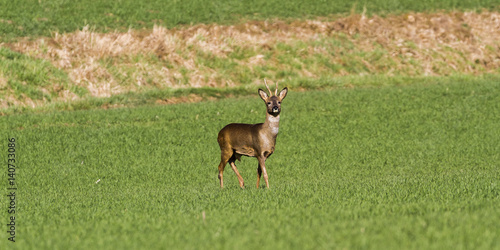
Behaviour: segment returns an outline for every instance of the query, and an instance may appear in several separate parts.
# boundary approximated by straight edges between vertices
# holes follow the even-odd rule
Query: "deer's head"
[[[267,113],[273,116],[278,116],[281,110],[281,103],[284,98],[285,98],[288,91],[287,87],[283,88],[278,94],[278,84],[276,81],[276,88],[274,94],[272,93],[267,84],[266,80],[264,80],[265,82],[266,87],[269,92],[269,96],[264,90],[260,89],[259,88],[258,92],[260,96],[264,101],[266,103],[267,109]]]

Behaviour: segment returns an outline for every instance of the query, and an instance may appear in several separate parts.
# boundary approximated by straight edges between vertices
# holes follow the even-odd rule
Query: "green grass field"
[[[500,0],[466,0],[462,1],[452,0],[392,1],[376,0],[344,1],[338,0],[306,2],[298,0],[287,1],[283,0],[268,1],[260,0],[245,1],[233,0],[223,0],[211,1],[209,5],[203,0],[163,1],[155,0],[141,1],[123,0],[119,1],[97,0],[72,1],[58,0],[23,0],[14,2],[6,0],[0,0],[0,34],[1,40],[10,40],[19,37],[50,36],[52,32],[71,32],[87,25],[93,26],[102,31],[150,28],[155,24],[171,27],[187,24],[198,23],[234,23],[242,19],[291,18],[303,18],[348,13],[352,10],[362,12],[364,8],[370,13],[392,13],[412,11],[433,11],[443,9],[498,9],[500,5]]]
[[[0,157],[3,169],[0,179],[0,249],[374,249],[500,249],[500,73],[498,66],[497,14],[500,9],[500,0],[345,1],[253,0],[197,1],[130,1],[0,0]],[[284,102],[276,150],[266,163],[271,189],[255,189],[257,159],[244,157],[236,163],[247,187],[240,190],[236,175],[226,166],[223,189],[219,189],[218,170],[220,151],[216,140],[218,131],[229,122],[258,123],[265,121],[264,105],[256,92],[263,77],[291,88]],[[253,20],[266,20],[270,26],[259,23],[256,31],[266,37],[269,27],[316,27],[315,21],[343,19],[344,30],[325,33],[313,39],[273,41],[261,45],[259,36],[245,41],[254,31],[216,39],[206,32],[190,34],[191,24],[210,23],[234,25],[235,29],[250,30]],[[10,203],[9,177],[16,177],[15,243],[9,241]],[[365,22],[400,28],[383,30],[379,38]],[[144,36],[151,33],[161,38],[142,51]],[[11,152],[15,150],[15,176],[8,173]],[[202,83],[214,81],[216,85],[191,85],[197,71]],[[407,32],[413,30],[434,36],[419,37]],[[169,78],[179,82],[180,86],[163,85]],[[306,18],[314,21],[285,26]],[[124,91],[110,94],[114,87],[122,87]],[[113,45],[92,50],[96,44]],[[132,47],[138,51],[115,52]],[[457,11],[475,11],[470,16]],[[379,18],[364,20],[376,14]]]
[[[257,95],[198,103],[101,110],[12,115],[0,117],[1,159],[7,156],[8,137],[16,137],[17,183],[16,243],[9,242],[3,225],[0,249],[70,249],[424,249],[500,249],[499,213],[500,139],[500,83],[494,76],[462,79],[440,78],[430,82],[423,81],[407,86],[391,86],[299,92],[292,90],[284,101],[276,152],[267,161],[270,189],[255,189],[257,160],[243,157],[237,164],[248,188],[240,190],[235,174],[227,166],[224,190],[219,189],[217,174],[219,152],[216,137],[220,128],[231,122],[259,123],[264,119],[264,105]],[[2,224],[8,224],[5,197],[2,201]],[[7,176],[2,174],[1,189],[6,196]]]

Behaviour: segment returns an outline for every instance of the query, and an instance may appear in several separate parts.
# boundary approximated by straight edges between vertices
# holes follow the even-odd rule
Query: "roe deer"
[[[237,158],[239,161],[242,155],[258,158],[258,166],[257,171],[258,175],[257,182],[257,188],[259,188],[259,181],[263,172],[266,187],[269,188],[268,177],[265,165],[265,160],[275,151],[276,138],[278,133],[281,108],[281,102],[286,96],[288,91],[287,86],[278,93],[278,85],[276,81],[276,89],[273,95],[264,79],[266,87],[269,92],[269,95],[261,89],[258,90],[259,96],[263,99],[267,106],[266,119],[264,123],[254,124],[249,124],[233,123],[225,126],[219,133],[217,138],[221,151],[221,160],[218,167],[219,173],[218,177],[220,181],[221,188],[223,188],[223,171],[228,161],[236,174],[241,188],[244,188],[244,182],[236,167],[235,162]]]

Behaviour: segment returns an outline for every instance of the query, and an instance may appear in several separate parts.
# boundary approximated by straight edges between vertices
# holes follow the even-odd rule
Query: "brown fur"
[[[267,108],[265,123],[253,124],[249,124],[233,123],[225,126],[218,134],[218,141],[221,151],[221,160],[218,169],[221,189],[223,186],[223,172],[226,165],[229,162],[233,170],[237,175],[240,187],[244,188],[244,182],[235,165],[235,161],[240,159],[242,155],[257,158],[259,163],[257,170],[258,175],[257,184],[257,188],[259,188],[259,184],[262,173],[264,174],[264,178],[267,188],[269,188],[268,177],[265,165],[265,160],[274,153],[279,126],[279,120],[281,109],[281,102],[285,97],[288,91],[286,87],[277,94],[277,85],[274,95],[265,84],[271,95],[266,94],[263,90],[259,89],[259,94],[266,104]]]

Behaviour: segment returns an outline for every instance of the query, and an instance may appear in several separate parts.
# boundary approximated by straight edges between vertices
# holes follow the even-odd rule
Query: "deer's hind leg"
[[[257,168],[257,175],[258,173],[257,178],[257,188],[259,188],[260,180],[260,179],[262,175],[262,170],[260,164],[259,164]]]
[[[220,181],[220,187],[223,188],[223,172],[226,165],[228,161],[232,158],[233,154],[232,150],[226,150],[221,148],[221,159],[220,163],[218,167],[219,173],[218,177]]]
[[[236,174],[239,182],[240,187],[243,188],[244,188],[244,181],[242,177],[239,173],[236,167],[235,162],[236,159],[240,159],[238,158],[242,156],[240,155],[239,155],[235,152],[231,158],[230,158],[229,162],[233,170]]]

